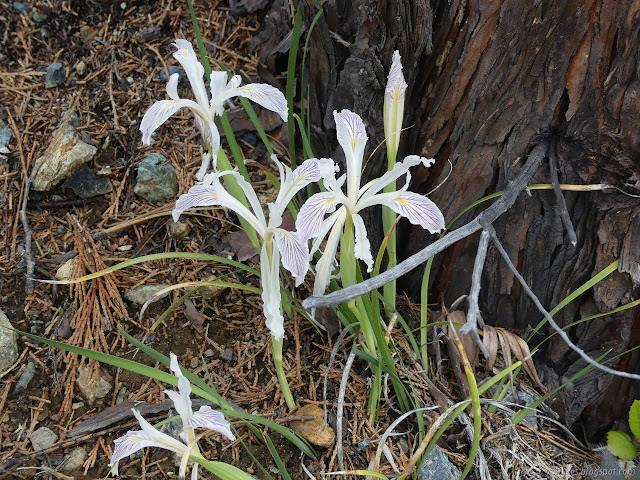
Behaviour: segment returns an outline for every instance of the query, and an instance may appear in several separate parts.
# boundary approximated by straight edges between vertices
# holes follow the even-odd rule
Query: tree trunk
[[[503,188],[517,173],[527,154],[543,137],[555,139],[561,184],[611,184],[620,190],[563,193],[579,240],[572,246],[561,223],[553,191],[537,190],[521,195],[515,205],[494,224],[510,257],[548,310],[612,262],[621,261],[618,270],[554,315],[560,326],[619,307],[638,297],[640,278],[640,201],[622,192],[638,195],[640,184],[640,0],[483,1],[473,0],[328,0],[311,36],[309,80],[314,153],[339,159],[332,111],[348,108],[362,116],[367,126],[369,154],[383,140],[382,105],[385,84],[393,50],[400,50],[408,87],[400,155],[416,153],[437,159],[435,166],[414,172],[412,189],[424,193],[446,180],[430,197],[440,206],[448,223],[468,205]],[[633,399],[640,398],[639,383],[593,372],[562,391],[550,402],[569,426],[580,420],[587,440],[600,439],[616,420],[624,418]],[[480,300],[483,317],[488,324],[516,329],[535,327],[542,318],[495,250],[490,250],[485,266]],[[640,309],[635,308],[570,327],[570,337],[592,357],[611,349],[610,357],[640,344]],[[447,303],[468,292],[478,239],[477,235],[455,245],[436,258],[429,298]],[[585,364],[556,336],[534,358],[548,388],[554,388],[582,368]],[[421,229],[401,224],[405,258],[435,239]],[[378,177],[386,167],[386,158],[379,148],[366,166],[365,177]],[[637,351],[609,365],[640,374]],[[411,294],[417,293],[422,271],[414,271],[403,284]],[[307,28],[317,11],[312,1],[301,2]],[[466,213],[456,225],[460,226],[484,209],[488,202]],[[536,183],[550,183],[547,162],[535,178]],[[379,212],[369,213],[369,223],[381,233]]]

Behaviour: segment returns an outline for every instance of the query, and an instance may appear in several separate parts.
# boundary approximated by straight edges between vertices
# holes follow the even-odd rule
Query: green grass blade
[[[554,308],[549,313],[551,317],[552,317],[573,300],[578,297],[618,269],[619,263],[618,259],[611,264],[582,285],[563,300]],[[528,336],[527,341],[531,340],[531,339],[547,321],[545,317]]]
[[[295,170],[296,164],[295,135],[295,124],[293,121],[293,102],[295,94],[295,73],[298,50],[302,27],[302,10],[299,6],[295,16],[289,51],[287,70],[286,97],[288,108],[288,116],[287,129],[289,145],[289,152],[291,163],[291,168]]]
[[[276,447],[268,435],[265,434],[263,437],[266,442],[273,459],[281,475],[284,480],[291,480],[291,478],[287,471],[286,467],[279,454]]]
[[[97,272],[74,279],[62,281],[42,280],[38,280],[42,283],[61,284],[74,284],[97,278],[109,273],[131,266],[141,263],[158,260],[171,259],[177,259],[200,260],[216,262],[236,267],[259,277],[261,272],[242,263],[223,257],[208,254],[187,252],[166,252],[164,253],[151,254],[124,261]]]

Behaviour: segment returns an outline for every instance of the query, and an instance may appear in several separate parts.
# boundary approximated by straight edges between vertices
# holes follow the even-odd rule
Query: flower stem
[[[282,354],[283,350],[283,339],[278,340],[272,336],[272,348],[275,366],[278,378],[287,406],[292,411],[296,406],[291,393],[283,367],[283,358]]]

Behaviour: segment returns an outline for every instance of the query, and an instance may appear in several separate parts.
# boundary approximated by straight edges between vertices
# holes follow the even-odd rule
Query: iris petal
[[[283,94],[276,88],[270,85],[253,83],[237,88],[233,91],[233,95],[243,96],[266,108],[279,114],[284,122],[286,122],[288,118],[288,109],[286,100]]]
[[[170,117],[181,108],[185,106],[185,102],[173,100],[162,100],[154,103],[144,115],[140,125],[140,130],[142,133],[142,140],[144,144],[150,144],[151,137],[152,133]]]
[[[235,437],[230,428],[230,425],[221,412],[214,410],[209,405],[204,405],[196,412],[192,416],[189,422],[189,426],[195,428],[204,428],[221,434],[229,439],[229,440],[234,441]]]
[[[326,214],[334,211],[339,198],[332,192],[320,192],[310,197],[300,209],[296,223],[296,229],[305,240],[316,237],[322,230],[323,221]]]
[[[296,279],[296,287],[300,285],[303,281],[309,268],[309,254],[307,242],[302,240],[296,232],[291,232],[281,229],[276,229],[274,235],[276,245],[281,255],[281,260],[282,264]]]
[[[435,203],[424,196],[408,191],[377,195],[378,203],[385,205],[406,218],[413,224],[421,226],[431,233],[436,233],[445,228],[445,221],[442,213]]]

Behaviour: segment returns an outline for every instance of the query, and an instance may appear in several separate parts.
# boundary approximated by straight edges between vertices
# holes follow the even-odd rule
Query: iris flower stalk
[[[170,353],[170,367],[178,381],[178,392],[166,390],[165,394],[172,400],[182,422],[182,429],[179,440],[157,429],[144,419],[138,410],[132,409],[134,415],[140,424],[141,430],[131,431],[114,441],[114,450],[109,466],[113,475],[118,475],[119,462],[130,455],[146,447],[155,447],[171,451],[182,457],[179,472],[179,477],[184,479],[190,456],[203,458],[198,448],[195,428],[201,428],[218,433],[233,441],[235,437],[230,428],[230,424],[221,412],[213,410],[208,406],[202,406],[197,412],[193,412],[191,400],[191,384],[182,373],[175,354]],[[192,468],[191,480],[198,480],[198,465],[194,464]]]
[[[386,145],[387,149],[388,170],[392,170],[396,162],[402,127],[405,97],[407,86],[402,70],[401,58],[398,51],[394,51],[392,59],[392,65],[388,76],[388,80],[385,91],[383,110],[383,119]],[[394,267],[397,263],[396,231],[394,227],[396,216],[394,211],[390,208],[385,206],[382,211],[383,229],[386,234],[393,228],[389,235],[389,239],[386,248],[388,259],[387,269]],[[390,313],[394,311],[396,306],[396,279],[383,286],[383,295],[386,311]],[[394,179],[384,188],[384,192],[389,193],[396,191],[396,183]]]
[[[338,141],[345,154],[346,173],[337,179],[331,170],[324,179],[324,185],[327,191],[318,193],[310,197],[301,208],[296,223],[297,230],[304,239],[314,239],[311,250],[312,254],[319,249],[323,240],[327,239],[322,256],[316,266],[316,276],[313,291],[314,295],[323,295],[329,282],[334,268],[337,249],[340,243],[340,274],[343,288],[358,283],[357,260],[365,261],[369,273],[373,268],[373,259],[365,225],[360,213],[365,208],[376,205],[383,205],[433,233],[444,228],[444,219],[439,209],[431,200],[408,190],[410,178],[409,168],[421,164],[429,167],[434,161],[414,155],[406,157],[403,162],[395,164],[392,169],[380,177],[361,186],[362,166],[367,137],[362,119],[356,114],[348,110],[334,113]],[[394,367],[386,344],[380,345],[375,337],[381,337],[378,313],[368,312],[363,300],[359,298],[349,303],[349,307],[358,320],[365,339],[365,350],[375,358],[379,358],[377,347],[384,350],[382,354],[385,362],[393,372]],[[406,174],[405,186],[398,191],[382,193],[385,186]],[[372,405],[370,396],[370,415],[374,416],[375,409]],[[342,191],[346,182],[346,192]]]
[[[282,352],[284,333],[284,319],[282,313],[280,282],[280,263],[295,277],[297,286],[302,282],[309,268],[309,258],[308,243],[301,238],[298,233],[280,229],[284,213],[289,203],[299,190],[327,175],[327,171],[334,168],[333,162],[328,160],[309,159],[293,171],[271,155],[279,170],[281,182],[279,193],[275,201],[267,205],[269,216],[267,221],[257,195],[250,184],[236,171],[213,172],[205,175],[204,179],[179,198],[173,211],[173,217],[175,222],[187,208],[202,206],[216,206],[228,208],[246,221],[262,239],[260,258],[262,296],[266,325],[271,332],[274,361],[279,381],[288,407],[293,409],[295,405],[286,378],[282,364]],[[226,176],[234,177],[248,202],[249,208],[231,195],[219,181]]]

